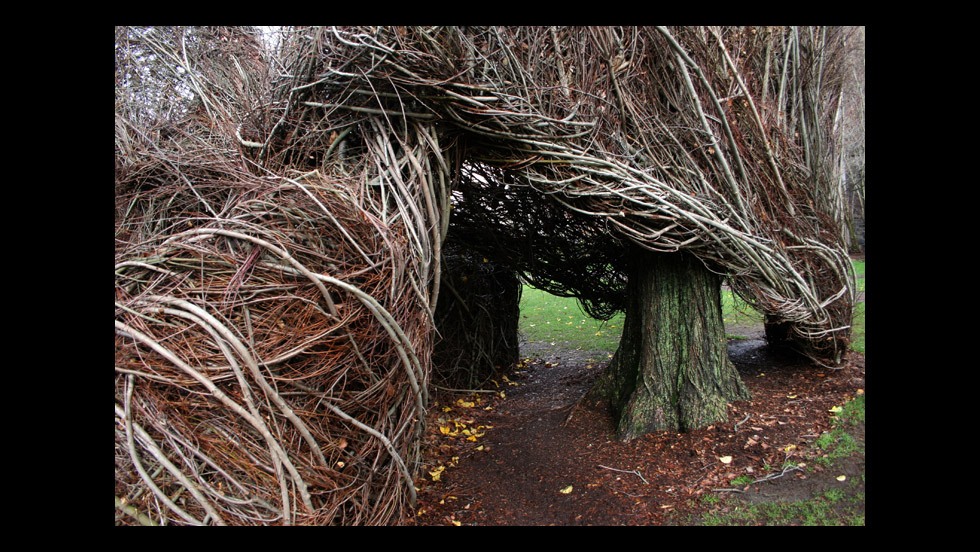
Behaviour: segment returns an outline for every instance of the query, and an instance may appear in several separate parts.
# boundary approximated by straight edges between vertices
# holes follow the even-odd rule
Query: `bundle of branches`
[[[843,49],[843,28],[709,28],[367,27],[294,29],[284,35],[283,53],[288,74],[277,93],[286,112],[274,128],[259,128],[262,161],[307,161],[309,167],[347,166],[369,154],[379,140],[399,144],[389,153],[402,160],[388,178],[396,178],[411,158],[425,157],[412,151],[413,133],[429,136],[428,152],[435,141],[458,175],[464,162],[499,167],[515,177],[510,185],[525,186],[575,212],[596,218],[616,236],[655,251],[690,251],[712,269],[726,275],[736,292],[775,323],[786,324],[788,339],[817,361],[837,364],[849,341],[854,277],[841,234],[839,206],[833,188],[839,183],[835,123],[842,82],[834,61]],[[435,212],[427,227],[444,228],[445,220]],[[411,188],[431,185],[399,178]]]
[[[452,232],[443,247],[443,269],[441,298],[435,313],[435,326],[438,334],[434,345],[432,378],[433,384],[451,388],[480,388],[490,379],[504,372],[519,361],[518,326],[522,285],[516,271],[508,265],[488,258],[466,243],[458,241]]]
[[[411,254],[409,228],[357,196],[358,184],[317,175],[257,176],[237,157],[229,157],[189,134],[141,161],[134,154],[117,174],[115,368],[116,501],[126,521],[153,524],[386,524],[399,517],[414,500],[421,421],[424,417],[431,340],[429,302],[420,283],[406,269]]]
[[[448,238],[518,273],[524,282],[558,296],[576,297],[589,315],[596,319],[607,320],[624,309],[626,282],[626,248],[624,242],[613,234],[601,218],[582,214],[565,208],[554,196],[542,194],[525,185],[511,185],[515,177],[507,172],[487,165],[463,165],[460,177],[454,186],[453,207]]]

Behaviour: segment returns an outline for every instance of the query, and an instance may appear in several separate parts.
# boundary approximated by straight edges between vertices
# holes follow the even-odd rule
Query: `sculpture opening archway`
[[[625,307],[636,253],[683,257],[692,269],[723,277],[742,299],[767,316],[778,338],[824,366],[837,363],[848,345],[854,285],[840,221],[836,114],[841,79],[833,70],[843,48],[843,29],[780,27],[363,27],[286,29],[275,58],[267,58],[255,36],[236,28],[201,29],[169,41],[164,32],[131,33],[116,54],[147,48],[132,60],[156,59],[194,99],[169,120],[163,110],[129,109],[122,99],[116,113],[116,345],[117,493],[156,499],[144,505],[179,523],[387,523],[412,502],[440,305],[449,302],[451,279],[490,264],[477,281],[503,291],[522,279],[579,298],[587,311],[600,318]],[[185,503],[168,502],[174,487],[187,488]],[[462,340],[480,336],[481,327],[462,327]],[[117,92],[135,74],[117,72]],[[457,306],[480,303],[463,292]]]

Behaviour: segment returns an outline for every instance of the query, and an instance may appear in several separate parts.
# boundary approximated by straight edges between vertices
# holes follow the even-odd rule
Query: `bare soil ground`
[[[487,393],[445,393],[431,409],[424,458],[427,476],[419,480],[419,507],[410,525],[548,526],[699,525],[708,506],[703,495],[733,497],[750,502],[807,500],[832,488],[844,488],[853,493],[864,493],[864,424],[852,431],[861,451],[826,468],[815,460],[823,453],[814,441],[831,427],[831,410],[863,392],[865,377],[864,355],[851,352],[842,369],[826,370],[798,358],[772,354],[763,339],[761,327],[729,328],[729,334],[748,337],[730,341],[729,352],[753,398],[730,404],[728,421],[688,433],[660,432],[625,443],[616,440],[611,415],[601,406],[581,400],[608,360],[608,352],[567,350],[562,344],[522,343],[523,362],[505,379],[491,383]],[[745,475],[765,481],[735,487],[732,480]],[[800,467],[784,473],[781,468],[788,464]]]

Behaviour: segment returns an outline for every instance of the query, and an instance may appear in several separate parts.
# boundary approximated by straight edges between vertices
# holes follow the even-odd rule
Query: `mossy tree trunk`
[[[607,369],[591,390],[592,397],[608,401],[617,420],[617,436],[625,442],[653,431],[687,431],[727,420],[727,406],[730,401],[748,399],[749,394],[729,357],[720,299],[721,278],[706,268],[698,259],[685,253],[665,254],[637,250],[632,255],[624,329],[620,344]]]

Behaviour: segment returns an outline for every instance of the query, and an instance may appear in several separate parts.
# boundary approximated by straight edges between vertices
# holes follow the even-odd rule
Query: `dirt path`
[[[830,409],[864,391],[864,356],[853,354],[842,369],[830,371],[770,354],[762,339],[731,341],[730,354],[754,398],[730,405],[729,421],[686,434],[660,432],[623,444],[615,438],[611,417],[603,408],[580,400],[608,360],[607,353],[550,349],[541,344],[525,344],[522,352],[534,351],[537,357],[519,366],[505,381],[498,381],[498,394],[484,393],[443,397],[434,412],[427,441],[426,468],[440,475],[421,482],[419,515],[412,524],[430,525],[694,525],[705,507],[701,496],[733,492],[751,501],[805,498],[839,483],[839,471],[849,470],[852,482],[864,472],[863,454],[852,459],[850,465],[825,469],[812,461],[815,439],[830,428]],[[787,462],[801,463],[803,468],[746,489],[731,489],[731,482],[739,476],[761,477]],[[471,429],[444,435],[438,427]]]

